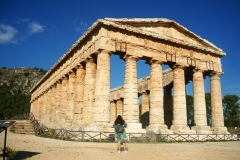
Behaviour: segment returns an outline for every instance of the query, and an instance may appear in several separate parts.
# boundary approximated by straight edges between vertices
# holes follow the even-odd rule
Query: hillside
[[[0,69],[0,119],[8,119],[15,115],[20,115],[18,114],[26,113],[30,111],[30,90],[40,79],[46,72],[45,70],[36,68],[28,68],[24,67],[20,68],[10,68],[8,69],[5,67],[1,68]]]
[[[4,68],[0,68],[0,86],[4,84],[4,83],[8,85],[9,87],[11,84],[10,91],[13,95],[14,93],[14,92],[18,91],[22,93],[22,94],[26,94],[28,95],[30,94],[30,90],[40,79],[46,72],[45,70],[36,68],[20,67],[22,68],[10,68],[2,67]]]

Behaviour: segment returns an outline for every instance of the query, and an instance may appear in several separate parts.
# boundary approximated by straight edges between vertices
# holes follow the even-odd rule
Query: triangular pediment
[[[124,19],[105,18],[104,20],[110,21],[119,25],[125,25],[133,27],[135,29],[141,30],[149,33],[158,34],[159,36],[172,41],[190,45],[191,46],[197,46],[203,48],[207,48],[221,53],[224,55],[225,53],[219,48],[210,42],[204,39],[190,31],[186,28],[172,20],[161,18],[138,18],[130,19],[122,18]]]

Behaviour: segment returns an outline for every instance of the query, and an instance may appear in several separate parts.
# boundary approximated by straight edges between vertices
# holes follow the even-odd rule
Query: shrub
[[[24,74],[26,77],[30,75],[30,73],[29,72],[25,72]]]
[[[5,155],[8,160],[9,160],[13,159],[16,154],[17,154],[17,152],[15,148],[12,148],[7,146],[5,150]],[[4,152],[4,148],[1,148],[2,152]]]

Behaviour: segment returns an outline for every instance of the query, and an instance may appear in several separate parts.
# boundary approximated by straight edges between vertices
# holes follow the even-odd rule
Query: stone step
[[[16,120],[16,121],[11,127],[10,131],[14,133],[21,134],[27,134],[32,135],[30,134],[35,134],[33,126],[29,120]]]
[[[26,125],[13,125],[12,127],[15,129],[33,129],[33,126],[28,124]]]

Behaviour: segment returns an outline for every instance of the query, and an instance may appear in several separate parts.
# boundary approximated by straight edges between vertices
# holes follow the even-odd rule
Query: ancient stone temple
[[[127,132],[138,133],[144,133],[147,131],[163,134],[224,134],[228,132],[224,125],[220,77],[223,73],[222,70],[221,57],[226,55],[221,49],[190,31],[176,22],[171,20],[158,18],[142,19],[138,18],[132,19],[118,19],[106,18],[97,20],[68,50],[52,67],[46,74],[31,90],[31,111],[35,116],[43,124],[50,128],[63,128],[71,130],[100,131],[112,131],[111,127],[117,115],[122,115],[127,123],[128,127]],[[110,56],[114,54],[119,55],[120,59],[125,62],[125,76],[123,86],[110,90]],[[190,79],[193,83],[194,103],[194,118],[195,126],[190,129],[187,122],[186,103],[186,85]],[[212,116],[212,126],[207,125],[204,84],[204,79],[208,75],[210,78]],[[141,59],[146,61],[146,65],[150,65],[150,76],[137,80],[137,61]],[[142,96],[142,119],[140,124],[139,115],[139,96]],[[164,72],[162,69],[162,64],[167,64],[170,68]]]

